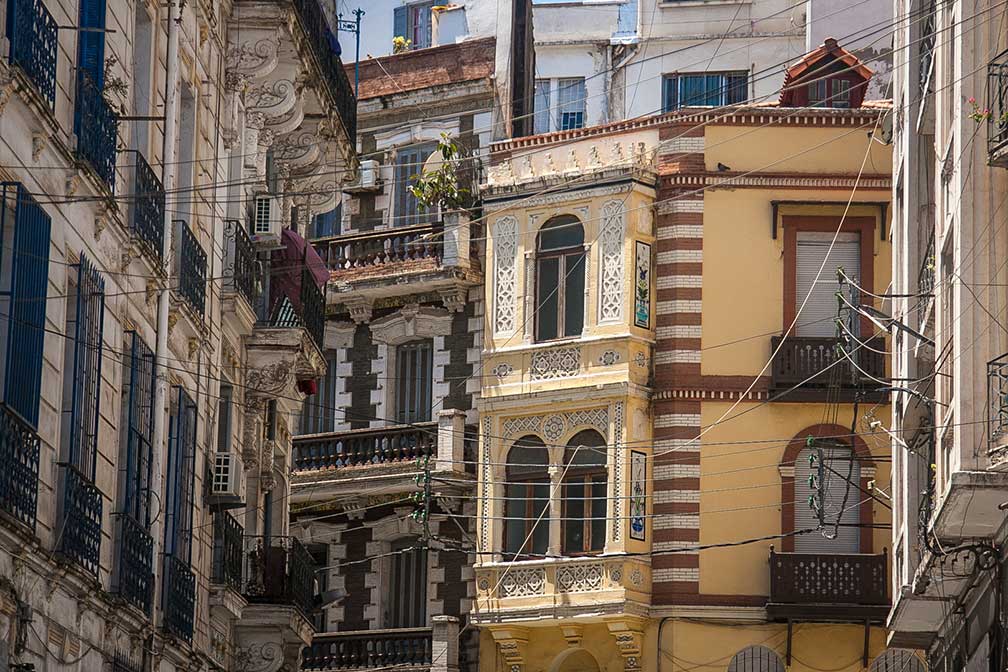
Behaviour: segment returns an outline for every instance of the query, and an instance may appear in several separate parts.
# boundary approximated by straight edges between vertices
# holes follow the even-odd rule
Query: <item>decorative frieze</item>
[[[625,276],[624,262],[625,213],[623,203],[617,200],[610,200],[602,206],[602,221],[600,234],[599,295],[599,322],[617,322],[622,319],[623,313]]]
[[[531,358],[530,371],[530,379],[535,380],[544,380],[573,377],[579,374],[581,367],[581,352],[577,346],[568,347],[534,352]]]
[[[517,254],[518,222],[514,216],[506,216],[497,220],[494,225],[494,334],[508,336],[515,330],[517,318],[516,304],[517,300]]]

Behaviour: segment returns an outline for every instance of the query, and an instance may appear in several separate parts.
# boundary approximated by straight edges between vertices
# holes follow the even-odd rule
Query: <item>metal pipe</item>
[[[154,424],[152,441],[153,461],[151,489],[158,497],[159,505],[158,514],[152,523],[153,555],[156,563],[160,557],[163,541],[161,532],[165,515],[162,493],[164,451],[167,415],[165,407],[168,383],[167,367],[168,347],[168,331],[172,261],[172,207],[166,207],[165,212],[162,254],[162,267],[164,283],[158,294],[155,359],[156,381],[153,403],[154,413]],[[168,3],[168,40],[166,62],[165,103],[165,120],[162,159],[162,185],[166,194],[172,194],[175,186],[175,169],[178,108],[179,58],[179,23],[181,19],[180,0],[173,0]],[[155,599],[155,614],[158,603]]]

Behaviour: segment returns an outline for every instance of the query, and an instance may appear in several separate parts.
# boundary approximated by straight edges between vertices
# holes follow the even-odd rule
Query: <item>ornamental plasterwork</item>
[[[564,593],[593,591],[603,589],[604,571],[602,563],[577,563],[559,566],[556,573],[556,581],[559,591]]]
[[[233,45],[228,48],[226,56],[226,66],[227,70],[255,76],[264,76],[276,68],[279,59],[280,39],[274,30],[272,35],[255,41],[244,41],[237,45]]]
[[[490,502],[492,491],[491,481],[492,477],[492,468],[490,462],[490,458],[493,440],[492,433],[492,419],[488,417],[483,417],[483,435],[484,447],[482,453],[481,475],[483,492],[480,503],[481,511],[480,517],[481,533],[479,538],[480,550],[485,551],[490,548],[489,537]]]
[[[572,201],[579,201],[589,198],[595,198],[604,196],[629,193],[634,187],[628,183],[582,190],[574,189],[522,200],[523,207],[528,209],[560,204]],[[490,212],[507,208],[513,207],[512,203],[508,201],[484,203],[484,210]]]
[[[613,540],[617,542],[621,540],[621,505],[622,499],[623,443],[622,437],[623,421],[623,402],[617,402],[614,407],[613,438],[613,479],[615,496],[612,501],[613,511],[613,523],[612,528]]]
[[[600,234],[600,254],[599,277],[600,296],[599,307],[599,322],[620,321],[623,315],[624,279],[624,255],[625,215],[623,205],[620,201],[612,200],[602,206],[602,228]]]
[[[494,330],[496,334],[509,335],[514,331],[517,317],[516,305],[517,293],[517,246],[518,224],[517,219],[511,215],[497,219],[494,225]]]
[[[530,370],[530,376],[532,380],[543,380],[572,377],[577,375],[580,371],[581,359],[580,349],[575,346],[534,352],[531,359]]]
[[[506,440],[512,437],[532,433],[541,433],[554,435],[545,437],[554,440],[562,436],[565,432],[578,427],[588,426],[596,429],[604,436],[608,436],[609,410],[606,405],[598,408],[562,413],[504,418],[502,436]]]
[[[529,567],[527,568],[513,568],[504,575],[500,581],[500,597],[518,597],[536,595],[543,595],[545,587],[545,569],[541,567]]]

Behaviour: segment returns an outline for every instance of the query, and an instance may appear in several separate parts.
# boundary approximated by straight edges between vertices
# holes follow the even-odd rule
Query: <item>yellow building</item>
[[[888,228],[891,152],[882,131],[888,104],[861,103],[868,69],[831,41],[790,69],[781,104],[721,109],[693,108],[654,118],[495,144],[484,197],[487,222],[486,316],[479,466],[479,541],[473,623],[481,627],[480,669],[487,672],[648,671],[918,670],[910,652],[885,650],[884,618],[888,608],[888,440],[882,428],[889,418],[885,337],[872,322],[845,309],[847,338],[837,341],[837,267],[846,272],[848,301],[882,308],[890,271]]]

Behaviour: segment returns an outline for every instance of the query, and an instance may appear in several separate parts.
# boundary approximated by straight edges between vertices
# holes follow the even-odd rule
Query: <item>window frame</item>
[[[438,213],[436,208],[423,210],[415,196],[409,191],[409,187],[414,183],[422,171],[422,165],[437,148],[437,142],[421,142],[398,147],[394,150],[393,171],[393,192],[390,207],[391,211],[389,225],[395,229],[423,225],[436,221]],[[403,174],[406,167],[404,164],[409,164],[411,170]]]
[[[842,215],[838,213],[819,215],[781,215],[784,237],[784,251],[783,308],[782,333],[787,331],[795,320],[798,304],[800,300],[797,296],[797,232],[835,232]],[[860,234],[861,253],[860,285],[869,291],[874,291],[874,244],[878,222],[877,216],[846,216],[840,229],[843,232]],[[862,317],[860,325],[862,334],[869,334],[873,332],[872,324],[866,317]]]
[[[567,259],[580,256],[585,289],[588,285],[587,268],[589,253],[588,245],[584,241],[584,223],[574,215],[560,215],[548,219],[536,233],[534,292],[533,296],[534,314],[534,342],[542,343],[580,337],[587,324],[587,311],[584,307],[584,294],[579,297],[582,302],[581,330],[575,334],[566,334],[566,315],[568,284],[571,275],[567,268]],[[543,338],[540,331],[541,325],[542,306],[540,302],[540,285],[543,277],[542,262],[548,259],[557,259],[556,334],[549,338]],[[576,223],[580,226],[582,234],[582,244],[547,250],[541,250],[541,241],[543,232],[554,223],[557,227]],[[571,220],[562,223],[556,220]]]
[[[715,106],[742,104],[749,100],[750,70],[726,70],[710,72],[680,72],[665,74],[662,79],[662,110],[664,114],[686,107],[703,106],[696,103],[683,104],[681,86],[683,81],[688,78],[701,77],[705,78],[716,77],[720,78],[719,85],[716,90],[718,94],[718,101]],[[744,80],[741,90],[743,94],[741,100],[729,100],[730,94],[738,89],[739,82],[731,83],[734,78]],[[673,90],[675,94],[674,101],[670,101],[670,94]],[[704,94],[712,96],[712,91]]]
[[[391,346],[394,350],[392,357],[393,361],[395,381],[394,388],[394,412],[396,423],[402,425],[432,421],[434,370],[434,354],[433,339],[426,338],[413,340]],[[422,363],[429,374],[424,382],[418,377],[416,381],[409,381],[402,373],[401,368],[404,364],[407,356],[411,353],[418,357],[425,351],[427,356],[425,363],[415,357],[413,359],[418,371]],[[424,383],[426,388],[421,395],[426,397],[427,401],[423,409],[417,408],[418,411],[426,409],[426,414],[418,413],[412,417],[404,413],[404,406],[411,392],[415,394],[417,390],[410,384],[415,382],[417,388]],[[417,406],[421,403],[420,396],[415,396]]]
[[[503,555],[508,558],[519,559],[531,559],[539,555],[534,546],[535,531],[538,526],[544,526],[547,532],[546,547],[543,551],[543,555],[549,551],[550,497],[545,500],[545,514],[537,522],[535,487],[544,485],[548,488],[553,487],[549,471],[550,462],[548,449],[542,439],[534,435],[527,435],[514,442],[506,453],[505,465],[503,538],[501,547]],[[518,449],[529,449],[542,450],[545,460],[540,464],[517,465],[530,467],[526,473],[513,473],[515,465],[511,454]],[[508,548],[508,540],[513,526],[519,526],[522,534],[522,538],[531,541],[520,551]],[[509,489],[513,486],[518,486],[524,490],[524,496],[520,499],[524,505],[519,512],[512,510]]]
[[[607,536],[608,505],[609,495],[609,473],[607,455],[601,463],[588,465],[569,465],[575,454],[585,450],[604,449],[607,444],[604,437],[595,430],[582,430],[570,439],[564,449],[564,463],[566,471],[561,483],[561,552],[566,557],[572,557],[598,555],[604,552]],[[582,549],[569,549],[567,542],[567,528],[577,523],[568,515],[569,505],[568,487],[581,487],[582,514],[581,518],[582,532]],[[600,476],[606,493],[602,503],[602,516],[597,518],[594,508],[597,500],[593,495],[593,486],[597,484]],[[594,522],[600,519],[604,522],[600,540],[595,540],[592,529]],[[578,441],[579,437],[586,438],[594,434],[590,442]],[[598,548],[593,547],[598,541]]]

